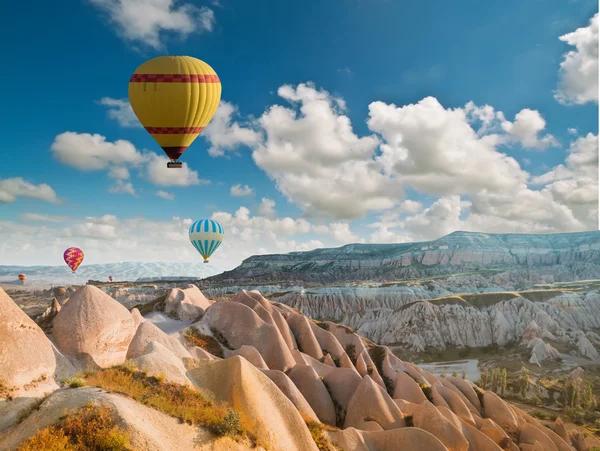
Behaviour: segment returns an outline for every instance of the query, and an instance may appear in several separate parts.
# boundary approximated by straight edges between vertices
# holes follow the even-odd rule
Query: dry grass
[[[229,436],[235,439],[247,437],[252,439],[251,435],[243,428],[239,414],[224,403],[217,403],[205,398],[202,394],[189,387],[162,381],[154,377],[149,377],[144,373],[128,367],[122,366],[102,370],[87,376],[87,385],[126,395],[141,403],[156,409],[189,424],[203,427],[219,436]]]
[[[19,447],[17,451],[82,451],[86,450],[99,451],[133,451],[128,433],[117,425],[109,408],[89,404],[75,411],[62,419],[56,424],[39,431]]]
[[[49,394],[48,392],[44,397],[38,399],[29,406],[21,411],[17,419],[17,424],[19,424],[25,420],[30,415],[35,411],[39,410],[39,409],[44,401],[48,398]]]
[[[202,334],[195,329],[191,327],[184,331],[184,335],[188,343],[192,346],[197,346],[205,350],[215,356],[222,358],[224,358],[223,350],[220,344],[214,337]]]
[[[313,439],[319,450],[332,451],[337,451],[342,449],[334,443],[330,443],[324,431],[334,431],[339,429],[337,429],[319,422],[310,422],[306,423],[309,430]]]

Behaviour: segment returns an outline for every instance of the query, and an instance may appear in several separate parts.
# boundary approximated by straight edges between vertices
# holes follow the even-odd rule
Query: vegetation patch
[[[406,427],[414,427],[414,424],[413,415],[405,415],[404,418],[404,422],[405,420]]]
[[[344,451],[337,444],[329,442],[329,441],[324,431],[333,431],[338,430],[338,428],[334,428],[319,422],[310,422],[306,423],[309,430],[313,439],[319,450],[330,451]]]
[[[326,382],[322,379],[321,379],[324,385],[327,390],[332,401],[334,406],[336,417],[336,425],[338,428],[342,428],[345,420],[346,412],[344,408],[340,405],[334,396],[330,388]]]
[[[74,377],[70,378],[64,379],[60,381],[62,385],[67,386],[71,388],[77,388],[82,387],[86,385],[86,382],[84,378],[80,377]]]
[[[19,447],[17,451],[78,451],[91,450],[132,451],[129,434],[123,429],[117,425],[110,408],[89,404],[67,415],[56,424],[39,431]]]
[[[156,298],[152,301],[142,304],[135,305],[132,309],[137,308],[142,316],[147,315],[155,311],[164,311],[167,293]]]
[[[419,383],[419,385],[423,393],[429,401],[433,403],[433,400],[431,387],[429,384]]]
[[[353,344],[349,344],[345,346],[345,351],[348,356],[354,365],[356,366],[357,360],[355,345]]]
[[[200,333],[197,329],[191,327],[184,330],[184,336],[187,342],[192,346],[196,346],[201,348],[215,356],[222,358],[224,358],[223,350],[220,344],[214,337]]]
[[[484,397],[485,391],[476,385],[471,386],[477,395],[479,400],[482,407],[484,407]]]
[[[318,321],[314,321],[314,322],[316,325],[324,330],[329,331],[330,329],[330,325],[326,322]]]
[[[393,396],[394,390],[394,384],[392,380],[384,375],[382,368],[382,363],[385,358],[386,352],[385,348],[381,346],[376,346],[369,349],[369,354],[375,365],[378,371],[384,382],[387,391],[390,396]]]
[[[226,339],[221,333],[220,331],[213,327],[212,329],[211,327],[211,332],[216,340],[226,348],[230,350],[234,350],[233,349]]]
[[[227,404],[214,402],[206,398],[199,392],[189,387],[163,381],[127,366],[118,366],[96,372],[87,376],[87,385],[98,387],[110,391],[126,395],[143,404],[149,406],[189,424],[203,427],[218,436],[229,436],[235,439],[248,438],[255,440],[242,425],[239,413],[232,409]]]
[[[17,424],[19,424],[25,420],[28,417],[35,411],[39,410],[44,401],[48,398],[49,394],[50,393],[48,393],[43,396],[45,397],[40,398],[35,401],[29,406],[21,411],[17,419]]]

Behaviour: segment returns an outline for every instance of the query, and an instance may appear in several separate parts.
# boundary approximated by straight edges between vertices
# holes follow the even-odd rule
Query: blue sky
[[[183,0],[83,0],[51,3],[36,0],[25,5],[15,1],[3,9],[0,31],[10,69],[0,74],[5,90],[0,108],[4,123],[5,158],[0,168],[0,264],[62,264],[62,249],[76,245],[87,251],[85,264],[129,260],[194,260],[199,258],[185,236],[189,221],[214,216],[229,232],[219,253],[223,267],[231,267],[254,253],[291,251],[356,242],[390,242],[433,239],[457,229],[496,232],[552,232],[597,229],[598,220],[597,174],[598,86],[597,1],[529,0],[497,2],[396,2],[380,0],[333,0],[308,6],[306,2],[265,0],[257,3],[228,0],[202,3]],[[183,155],[184,171],[165,170],[162,151],[131,114],[126,101],[128,81],[135,68],[147,59],[164,54],[193,56],[208,62],[218,73],[223,86],[222,107],[210,127]],[[232,196],[233,185],[251,188],[249,196]]]

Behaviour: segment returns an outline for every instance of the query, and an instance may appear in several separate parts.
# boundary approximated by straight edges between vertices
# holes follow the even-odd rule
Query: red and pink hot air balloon
[[[108,278],[111,283],[114,279],[113,276],[109,276]]]
[[[66,263],[72,270],[74,275],[77,269],[83,261],[84,254],[80,248],[72,247],[65,250],[64,255],[64,259]]]
[[[26,275],[24,274],[19,274],[18,277],[19,280],[24,283],[25,279],[26,279]]]

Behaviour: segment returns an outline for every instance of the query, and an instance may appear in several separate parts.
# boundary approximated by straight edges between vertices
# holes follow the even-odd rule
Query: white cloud
[[[5,203],[12,203],[19,197],[27,197],[42,200],[50,203],[57,204],[61,203],[52,187],[47,184],[42,184],[36,185],[29,182],[20,177],[12,178],[0,179],[0,204]]]
[[[422,210],[424,205],[420,202],[407,199],[401,203],[400,206],[400,210],[406,212],[411,213],[415,213]]]
[[[19,219],[23,221],[40,222],[46,222],[59,223],[68,221],[70,219],[67,217],[55,215],[50,215],[34,213],[24,213],[19,215]]]
[[[152,184],[163,186],[186,186],[211,183],[207,180],[199,179],[197,171],[191,170],[187,163],[183,163],[181,168],[167,168],[168,158],[159,156],[154,153],[148,153],[149,160],[146,167],[146,177]]]
[[[242,186],[241,184],[233,185],[230,189],[230,194],[235,197],[239,197],[250,196],[254,193],[254,190],[247,185]]]
[[[568,128],[568,133],[572,135],[576,135],[578,134],[578,130],[575,128]]]
[[[132,183],[125,181],[121,179],[117,179],[113,185],[109,188],[108,192],[115,194],[129,194],[135,197],[138,197]]]
[[[225,101],[221,101],[215,114],[201,135],[209,141],[211,145],[208,152],[212,157],[224,156],[226,151],[232,151],[242,146],[252,146],[257,144],[260,139],[260,134],[254,130],[239,123],[234,121],[233,118],[237,111],[235,106],[230,103]]]
[[[160,190],[155,193],[156,195],[157,196],[167,200],[174,200],[175,198],[174,194],[168,192],[166,191]]]
[[[137,150],[133,144],[125,140],[118,140],[114,142],[107,141],[104,136],[97,134],[92,135],[85,133],[65,132],[56,137],[51,147],[54,157],[64,164],[82,171],[108,170],[108,176],[116,181],[109,191],[115,193],[127,193],[135,195],[135,191],[131,182],[125,182],[130,178],[129,167],[140,169],[147,180],[156,185],[165,186],[186,186],[211,183],[207,180],[199,179],[197,171],[193,170],[185,163],[178,169],[167,168],[167,157],[151,152],[142,153]]]
[[[259,214],[268,218],[272,218],[276,216],[276,213],[274,209],[276,202],[273,200],[266,198],[262,197],[261,203],[258,208],[258,212]]]
[[[597,12],[590,20],[590,24],[586,27],[579,28],[573,32],[563,35],[558,39],[576,48],[565,54],[559,70],[559,84],[554,96],[561,104],[584,104],[588,102],[598,102],[598,57],[599,49],[598,45],[599,37],[598,31],[599,23],[599,16]]]
[[[413,240],[417,241],[434,239],[463,228],[463,224],[460,219],[460,215],[463,208],[468,207],[468,204],[461,202],[460,196],[456,196],[442,197],[432,204],[432,205],[416,215],[408,217],[404,220],[405,229],[410,235]]]
[[[122,127],[143,127],[135,115],[128,99],[116,99],[105,97],[96,103],[108,107],[108,116],[119,123]]]
[[[553,147],[558,146],[558,142],[552,135],[548,134],[541,138],[537,135],[546,128],[546,122],[538,111],[529,109],[523,109],[516,115],[513,123],[505,120],[502,124],[502,128],[520,142],[523,147],[534,149],[545,149],[549,147]]]
[[[122,165],[126,164],[137,165],[141,164],[145,159],[143,155],[137,151],[134,145],[128,141],[124,140],[118,140],[113,143],[106,140],[104,136],[98,134],[94,134],[69,132],[65,132],[55,137],[56,138],[50,147],[54,157],[62,163],[77,169],[84,171],[104,170],[111,165]]]
[[[182,39],[194,32],[205,31],[212,32],[215,22],[214,11],[204,6],[199,8],[190,3],[185,3],[174,0],[91,0],[89,2],[108,15],[109,21],[115,25],[118,33],[123,39],[149,46],[155,49],[163,48],[162,39],[163,32],[177,33]]]
[[[348,223],[344,222],[337,222],[329,224],[328,231],[329,235],[338,243],[345,244],[360,242],[361,240],[357,235],[352,232]]]
[[[266,139],[256,147],[253,153],[254,161],[276,181],[278,189],[292,201],[310,215],[325,215],[340,219],[350,219],[363,216],[368,212],[390,208],[401,199],[403,193],[399,182],[382,174],[380,166],[373,156],[380,141],[374,136],[359,138],[353,131],[349,118],[341,113],[343,102],[337,101],[326,92],[317,90],[312,83],[293,86],[285,85],[279,88],[278,95],[295,105],[299,105],[300,116],[295,110],[276,105],[271,107],[258,119],[258,123],[264,131]]]
[[[502,140],[497,134],[481,136],[471,127],[468,116],[469,109],[445,109],[434,97],[428,97],[415,104],[399,107],[381,102],[374,102],[369,105],[369,119],[367,123],[370,129],[381,134],[386,141],[381,147],[382,154],[378,158],[387,173],[401,179],[405,185],[409,185],[424,193],[435,195],[470,194],[483,189],[506,190],[526,181],[529,175],[522,170],[515,159],[497,151],[496,147]]]

